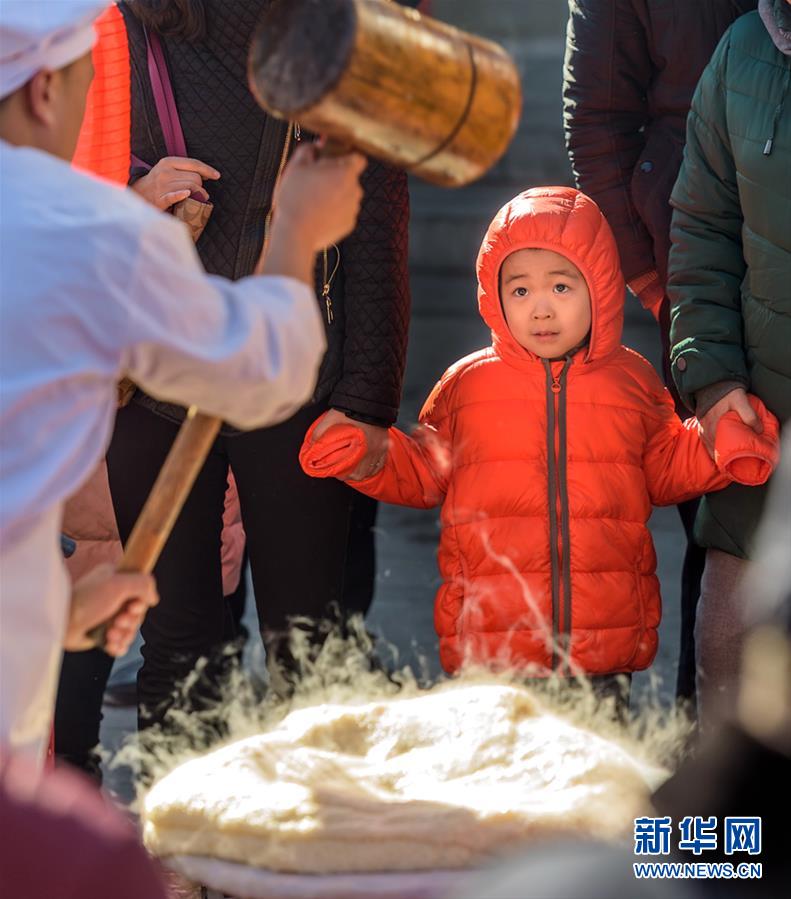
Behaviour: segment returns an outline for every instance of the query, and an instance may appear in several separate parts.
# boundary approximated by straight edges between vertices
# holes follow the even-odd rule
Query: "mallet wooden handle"
[[[216,438],[222,423],[221,419],[206,415],[191,406],[129,538],[118,571],[150,573],[154,568],[196,479]],[[104,647],[107,627],[106,623],[95,627],[88,635],[97,647]]]
[[[353,151],[353,146],[346,142],[329,137],[325,137],[319,148],[319,156],[331,158],[343,156]]]

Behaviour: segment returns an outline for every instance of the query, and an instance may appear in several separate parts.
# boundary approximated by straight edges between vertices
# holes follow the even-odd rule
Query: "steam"
[[[466,665],[461,673],[427,685],[408,667],[392,670],[375,660],[388,652],[397,659],[396,648],[376,646],[360,618],[331,629],[318,650],[306,631],[298,627],[291,632],[290,649],[302,672],[290,696],[276,696],[255,683],[237,662],[230,669],[220,690],[213,684],[213,694],[221,696],[217,702],[197,711],[186,700],[210,667],[203,659],[180,689],[180,696],[160,727],[151,728],[129,738],[108,764],[112,766],[128,766],[137,774],[137,796],[132,808],[136,812],[148,787],[182,763],[226,744],[271,730],[293,710],[326,704],[360,705],[381,699],[413,697],[424,692],[452,690],[476,684],[525,685],[524,675],[510,669],[494,673],[489,667]],[[659,781],[674,767],[689,741],[691,726],[688,717],[678,710],[663,708],[655,690],[652,701],[643,704],[640,714],[623,723],[616,714],[613,700],[601,699],[584,676],[575,677],[575,689],[569,689],[568,679],[552,677],[530,682],[528,687],[545,710],[617,743],[649,768],[665,772],[657,777]]]
[[[319,626],[307,620],[296,620],[287,640],[297,677],[288,678],[268,660],[269,684],[258,683],[241,666],[237,647],[227,647],[224,660],[201,660],[180,688],[163,724],[129,738],[108,764],[129,767],[138,775],[136,807],[149,786],[181,763],[227,743],[271,730],[293,710],[326,704],[360,705],[382,699],[414,696],[426,690],[439,691],[476,684],[525,685],[547,711],[616,742],[648,766],[665,770],[674,768],[690,744],[693,725],[683,708],[668,708],[660,701],[659,678],[653,675],[648,691],[641,695],[639,712],[625,719],[618,712],[615,697],[603,698],[555,637],[526,580],[510,556],[494,549],[484,527],[479,534],[486,554],[520,586],[525,606],[524,616],[512,623],[512,633],[526,626],[541,633],[546,649],[562,660],[571,677],[531,677],[531,670],[514,668],[507,636],[497,657],[484,667],[467,644],[460,674],[430,681],[428,659],[418,657],[418,672],[399,663],[398,647],[372,637],[359,616],[341,624]],[[464,595],[463,621],[474,620],[480,608],[481,597],[470,584]],[[196,709],[191,697],[198,693],[216,698]],[[214,683],[218,669],[223,672],[223,683]]]

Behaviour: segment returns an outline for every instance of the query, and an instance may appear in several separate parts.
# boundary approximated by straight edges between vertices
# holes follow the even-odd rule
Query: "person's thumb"
[[[754,409],[747,396],[746,393],[740,392],[734,396],[734,407],[740,416],[743,422],[758,434],[762,434],[763,426],[759,416]]]

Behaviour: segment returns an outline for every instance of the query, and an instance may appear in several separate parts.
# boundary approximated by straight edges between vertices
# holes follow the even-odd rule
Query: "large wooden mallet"
[[[409,171],[433,183],[450,187],[462,186],[482,176],[505,152],[515,133],[521,110],[520,78],[512,60],[502,47],[437,21],[388,0],[275,0],[262,21],[251,46],[249,73],[251,88],[260,105],[273,116],[299,122],[302,127]]]
[[[443,186],[461,186],[483,175],[505,152],[517,128],[521,106],[520,79],[510,56],[498,45],[458,30],[386,0],[275,0],[263,19],[251,46],[249,77],[253,93],[266,112],[328,137],[333,145],[356,149]],[[219,430],[222,421],[191,409],[165,462],[128,541],[119,570],[151,573]],[[97,645],[104,644],[104,626],[91,633]]]

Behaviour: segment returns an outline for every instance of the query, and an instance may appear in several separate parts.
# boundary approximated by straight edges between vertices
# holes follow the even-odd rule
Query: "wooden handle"
[[[118,571],[123,572],[150,573],[155,566],[187,498],[220,429],[221,419],[206,415],[191,406],[129,538]],[[99,649],[105,645],[107,627],[107,623],[95,627],[88,636]]]
[[[319,155],[323,157],[332,158],[344,156],[351,152],[354,148],[350,143],[326,136],[319,150]]]

